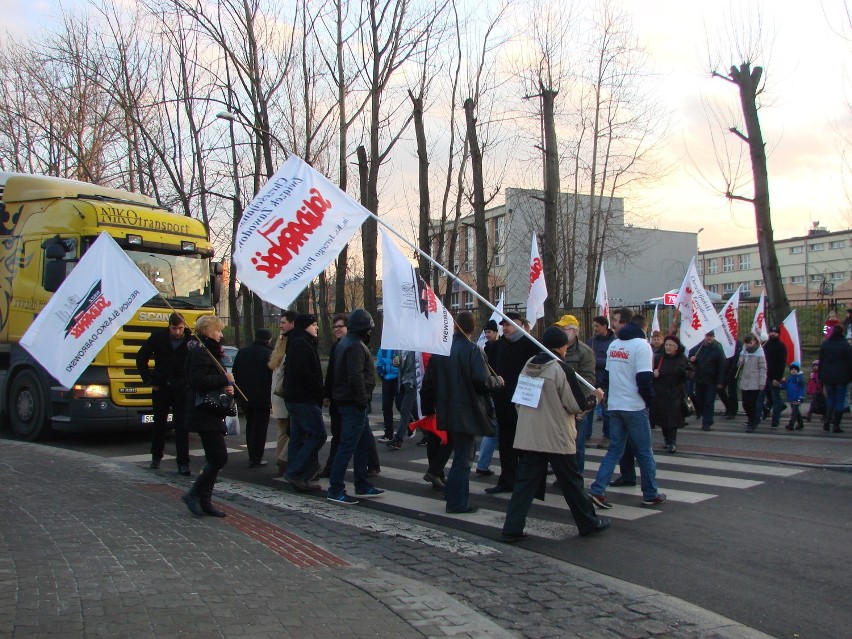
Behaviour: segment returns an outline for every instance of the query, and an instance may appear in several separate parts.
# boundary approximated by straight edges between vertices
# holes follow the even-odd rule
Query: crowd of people
[[[705,431],[713,428],[718,394],[725,418],[736,419],[741,404],[747,433],[755,431],[762,420],[769,419],[771,429],[780,428],[783,412],[789,409],[787,430],[802,429],[814,414],[822,415],[822,430],[839,432],[852,371],[852,352],[845,324],[833,323],[806,380],[798,361],[786,367],[787,353],[776,326],[770,327],[765,344],[749,332],[728,358],[712,332],[687,353],[677,335],[646,334],[646,318],[623,307],[593,320],[593,334],[586,344],[579,338],[580,321],[568,313],[543,331],[540,342],[530,338],[526,321],[513,312],[484,324],[484,346],[477,345],[474,314],[458,312],[449,356],[380,349],[375,359],[369,348],[375,321],[361,308],[332,318],[334,340],[324,372],[318,346],[318,318],[310,313],[283,312],[274,346],[268,329],[257,329],[253,343],[237,351],[231,373],[223,367],[222,321],[214,315],[201,316],[191,332],[179,313],[171,313],[168,328],[154,332],[140,349],[136,361],[143,382],[151,385],[154,417],[150,468],[160,469],[169,413],[174,426],[178,473],[191,477],[187,433],[197,432],[204,448],[205,463],[183,500],[194,515],[225,516],[211,501],[215,479],[228,460],[225,420],[234,398],[244,416],[249,468],[262,468],[270,417],[277,422],[276,474],[301,493],[321,491],[317,478],[328,478],[327,500],[346,506],[385,493],[371,481],[381,472],[380,458],[368,418],[374,389],[380,383],[384,432],[378,441],[391,451],[401,449],[420,423],[429,464],[423,479],[444,495],[447,513],[473,513],[469,479],[474,458],[476,475],[489,478],[494,448],[500,449],[500,472],[485,494],[510,494],[502,536],[508,543],[523,539],[526,518],[534,498],[544,499],[547,473],[553,474],[581,536],[603,531],[611,524],[595,510],[613,508],[606,494],[609,486],[636,486],[638,464],[643,506],[654,507],[667,501],[657,485],[652,430],[659,427],[666,453],[677,453],[677,434],[694,412]],[[604,456],[588,490],[584,481],[585,451],[590,442],[596,414],[602,420]],[[323,409],[328,408],[332,438],[324,466],[319,459],[327,438]],[[344,476],[351,465],[355,492],[348,493]],[[223,409],[199,398],[210,393],[221,398]]]

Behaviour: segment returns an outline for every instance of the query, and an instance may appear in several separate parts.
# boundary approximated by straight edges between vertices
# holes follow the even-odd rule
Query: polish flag
[[[737,336],[739,327],[738,322],[738,309],[740,298],[740,289],[739,285],[734,293],[720,312],[719,315],[721,322],[721,330],[717,332],[716,336],[724,351],[726,358],[732,357],[735,353]]]
[[[751,328],[751,332],[756,336],[762,344],[768,340],[768,336],[765,312],[765,289],[761,293],[758,304],[755,310],[755,314]]]
[[[596,304],[598,305],[599,315],[609,318],[609,304],[607,286],[605,276],[603,263],[601,263],[600,269],[600,273],[596,296]]]
[[[788,367],[794,361],[801,363],[801,352],[797,322],[796,310],[793,310],[782,323],[780,327],[779,338],[786,347],[787,351],[787,362]]]
[[[536,234],[533,232],[532,239],[529,282],[530,282],[527,304],[526,317],[530,324],[534,326],[537,320],[544,316],[544,302],[547,298],[548,294],[544,277],[543,266],[538,247]]]

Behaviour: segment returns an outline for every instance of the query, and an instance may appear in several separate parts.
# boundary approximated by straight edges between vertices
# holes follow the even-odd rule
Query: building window
[[[697,272],[700,276],[704,274],[704,260],[698,260],[696,268],[697,268]]]
[[[473,227],[466,227],[465,240],[465,271],[471,271],[474,269],[474,245],[475,236]]]
[[[733,261],[733,256],[725,256],[723,259],[723,272],[731,272],[734,270]]]
[[[821,282],[823,278],[823,276],[819,274],[811,274],[809,277],[809,281],[812,282]]]
[[[804,284],[805,282],[805,276],[792,276],[790,279],[790,283],[793,284]]]
[[[803,246],[794,246],[789,249],[790,254],[800,254],[804,252]]]
[[[733,293],[736,287],[736,283],[725,283],[724,286],[723,291],[728,294]]]
[[[502,216],[495,218],[494,227],[494,249],[496,256],[495,265],[499,266],[504,263],[504,226],[505,218]]]
[[[473,294],[469,292],[464,292],[464,304],[465,308],[469,309],[473,307],[474,303],[474,299],[475,299]]]
[[[846,279],[846,272],[834,272],[830,273],[829,278],[832,281],[841,281]]]
[[[846,247],[846,240],[837,240],[835,241],[831,241],[829,244],[829,249],[842,249]]]
[[[718,293],[718,285],[714,284],[706,287],[708,292],[714,293]]]
[[[708,260],[708,274],[714,274],[718,273],[718,258],[712,258]]]
[[[739,270],[748,270],[751,268],[750,263],[750,254],[740,254],[739,257]]]
[[[762,280],[754,280],[754,286],[757,287],[763,287],[764,285],[764,281]]]
[[[812,252],[825,250],[825,243],[816,243],[810,245],[810,251]]]
[[[741,283],[741,295],[745,296],[749,296],[751,295],[750,286],[750,281],[746,281]]]

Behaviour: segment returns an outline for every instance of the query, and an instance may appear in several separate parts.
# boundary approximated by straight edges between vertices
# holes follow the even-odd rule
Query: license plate
[[[144,414],[140,416],[141,423],[146,424],[154,424],[154,416],[151,414]],[[167,416],[167,422],[170,423],[173,421],[173,416],[170,412]]]

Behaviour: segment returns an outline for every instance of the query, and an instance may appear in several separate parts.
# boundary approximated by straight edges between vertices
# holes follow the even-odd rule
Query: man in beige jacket
[[[576,468],[576,416],[594,408],[604,395],[600,388],[588,396],[577,380],[573,369],[562,361],[568,346],[568,338],[559,327],[554,326],[547,329],[541,339],[542,344],[553,352],[558,359],[547,353],[540,353],[528,361],[518,383],[529,389],[524,404],[517,404],[518,418],[514,447],[522,451],[518,466],[516,482],[507,511],[501,538],[506,542],[518,541],[528,536],[523,531],[529,510],[535,496],[543,498],[548,462],[552,467],[581,537],[609,528],[610,520],[596,516],[593,504],[586,493],[582,477]]]

